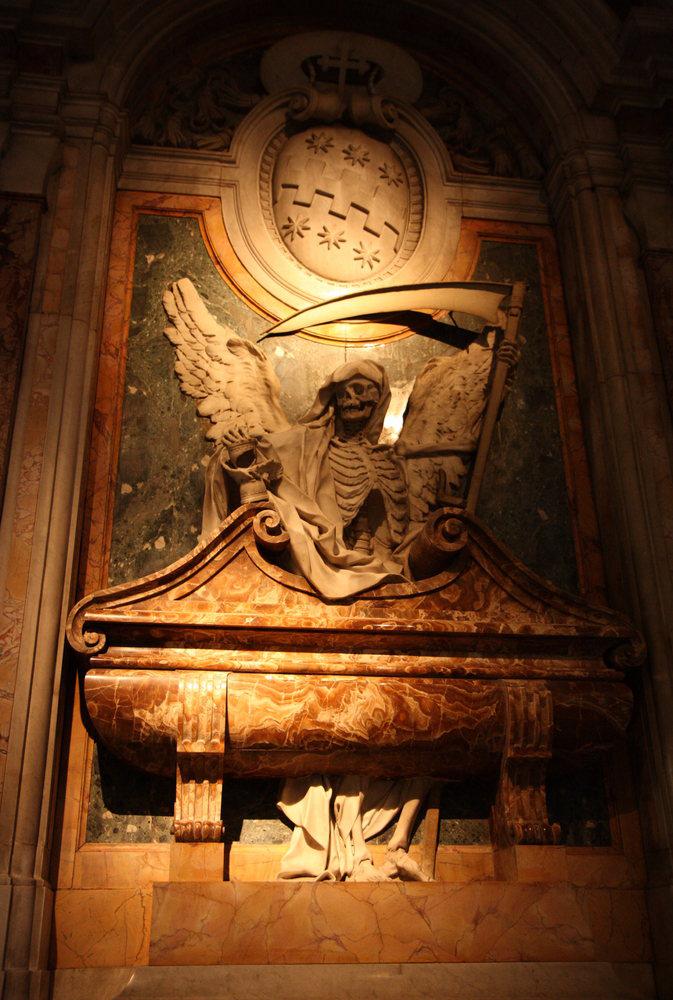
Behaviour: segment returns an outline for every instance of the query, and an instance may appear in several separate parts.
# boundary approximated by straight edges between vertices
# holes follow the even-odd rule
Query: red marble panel
[[[154,886],[149,957],[150,965],[179,965],[360,962],[647,961],[650,957],[644,892],[637,890],[585,890],[566,885],[522,884],[478,880],[467,884],[319,883],[315,885],[278,883],[172,883]]]
[[[261,750],[267,748],[325,753],[350,747],[371,750],[410,750],[432,748],[439,754],[448,749],[468,767],[468,759],[496,756],[500,748],[503,717],[502,695],[497,684],[474,681],[451,681],[440,679],[364,678],[327,678],[233,674],[229,676],[227,702],[229,747],[233,750]]]
[[[345,677],[280,674],[231,673],[227,675],[197,674],[204,680],[195,710],[208,720],[212,712],[209,677],[227,680],[224,768],[228,773],[260,775],[357,772],[390,776],[427,773],[456,778],[497,771],[506,738],[504,682],[500,681],[458,680],[439,678]],[[179,689],[181,673],[172,671],[93,670],[85,678],[85,698],[89,717],[100,736],[120,756],[143,769],[169,775],[174,774],[176,741],[182,707]],[[612,747],[624,734],[631,711],[631,694],[624,684],[556,681],[545,684],[525,682],[517,688],[525,692],[550,691],[553,702],[553,753],[576,764]]]

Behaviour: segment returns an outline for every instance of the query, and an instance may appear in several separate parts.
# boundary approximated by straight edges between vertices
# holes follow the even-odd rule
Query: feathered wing
[[[487,397],[487,389],[493,358],[494,333],[490,333],[487,347],[473,342],[467,349],[430,360],[417,377],[408,402],[404,423],[398,442],[398,449],[406,459],[411,524],[424,523],[430,510],[436,505],[439,493],[459,496],[470,456],[477,448]]]
[[[197,410],[200,415],[209,418],[212,424],[206,436],[218,444],[227,431],[240,429],[253,436],[288,428],[290,424],[280,403],[280,385],[275,372],[264,352],[251,342],[235,335],[231,329],[218,323],[210,313],[190,280],[184,277],[171,285],[163,295],[163,304],[169,321],[164,332],[176,349],[175,369],[183,392],[198,401]]]

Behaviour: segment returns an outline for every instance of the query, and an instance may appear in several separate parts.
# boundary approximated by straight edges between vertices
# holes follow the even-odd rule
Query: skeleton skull
[[[380,388],[371,380],[361,376],[355,376],[339,384],[336,391],[336,400],[338,417],[345,430],[362,429],[370,418],[380,398]]]

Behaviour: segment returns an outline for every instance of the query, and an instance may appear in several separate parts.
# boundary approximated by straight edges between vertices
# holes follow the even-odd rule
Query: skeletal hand
[[[237,447],[248,444],[253,447],[257,436],[250,433],[247,429],[240,426],[236,426],[231,428],[223,433],[221,440],[224,445],[228,448]]]
[[[519,344],[508,341],[503,341],[498,348],[496,354],[497,360],[505,363],[511,369],[517,366],[521,357],[521,352]]]
[[[512,386],[515,371],[521,357],[521,345],[525,342],[523,338],[519,338],[518,342],[507,341],[503,341],[498,348],[496,352],[497,360],[504,362],[507,366],[507,372],[505,380],[505,392],[508,393]]]

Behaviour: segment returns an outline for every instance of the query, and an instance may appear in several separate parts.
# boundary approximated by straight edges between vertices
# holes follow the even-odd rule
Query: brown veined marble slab
[[[498,731],[502,725],[502,698],[497,686],[482,683],[415,678],[320,678],[285,675],[257,676],[239,674],[230,676],[228,688],[228,721],[229,747],[234,750],[282,749],[324,753],[352,747],[402,751],[432,747],[440,754],[447,744],[458,755],[491,755],[498,750]]]
[[[226,735],[223,749],[224,773],[262,776],[354,772],[389,776],[427,773],[452,778],[496,771],[505,742],[505,685],[509,682],[442,678],[280,675],[201,673],[191,675],[202,679],[201,710],[207,715],[211,709],[207,692],[212,684],[226,684]],[[179,671],[134,671],[95,669],[88,671],[84,680],[85,701],[91,722],[104,742],[130,763],[156,774],[174,774],[181,678],[190,677]],[[555,755],[582,762],[595,753],[607,750],[623,737],[630,716],[632,697],[626,685],[614,682],[526,682],[519,682],[527,690],[549,689],[554,705],[555,728],[553,745]]]
[[[303,580],[267,558],[254,523],[264,504],[239,507],[212,536],[183,558],[156,574],[86,597],[70,614],[67,637],[80,655],[101,660],[83,682],[90,718],[104,742],[131,764],[161,774],[176,773],[175,836],[182,841],[220,839],[222,782],[225,774],[265,776],[322,773],[360,773],[385,776],[434,775],[452,779],[501,772],[493,826],[499,844],[556,842],[560,830],[548,822],[544,786],[547,761],[564,754],[580,763],[623,737],[631,706],[630,692],[621,682],[625,668],[638,664],[644,653],[640,637],[622,616],[563,593],[528,570],[472,516],[450,507],[434,516],[461,521],[461,547],[448,556],[443,571],[428,580],[383,586],[345,601],[325,601]],[[311,673],[309,663],[324,654],[333,664],[348,663],[348,673]],[[461,656],[469,660],[468,680],[450,676]],[[309,660],[302,674],[291,672],[295,656]],[[443,677],[432,666],[448,656],[451,666]],[[392,676],[386,657],[394,657],[402,672]],[[559,725],[553,726],[554,700],[558,695]],[[199,661],[199,670],[189,671],[190,657]],[[193,731],[203,736],[195,742],[184,735]],[[265,660],[276,669],[259,672]]]
[[[175,767],[175,745],[178,728],[178,675],[147,671],[117,671],[113,673],[89,671],[84,680],[85,703],[89,718],[99,736],[123,758],[145,770],[158,774],[173,775]]]
[[[645,894],[639,890],[586,890],[564,885],[521,884],[492,881],[458,885],[405,883],[299,883],[171,883],[154,885],[149,953],[149,965],[224,965],[228,964],[525,961],[557,962],[580,961],[640,962],[650,960]]]
[[[601,675],[615,680],[615,672],[605,668],[601,658],[569,658],[542,656],[448,656],[438,652],[434,655],[408,655],[367,653],[366,658],[357,653],[323,650],[317,653],[306,650],[288,655],[288,651],[280,649],[231,649],[135,648],[128,646],[109,648],[106,652],[91,658],[92,667],[113,669],[220,670],[224,671],[239,670],[252,673],[335,674],[341,675],[451,677],[499,679],[582,679]]]
[[[532,573],[498,543],[476,519],[460,512],[467,530],[466,546],[444,572],[426,581],[382,586],[348,601],[328,602],[314,593],[303,579],[273,564],[258,551],[251,523],[260,505],[248,505],[235,511],[215,534],[172,566],[142,579],[88,596],[71,612],[67,637],[76,650],[91,657],[109,646],[180,648],[281,648],[402,654],[445,653],[596,658],[608,657],[608,665],[620,667],[625,656],[632,663],[642,656],[642,642],[627,621],[615,612],[595,607],[560,591]]]

